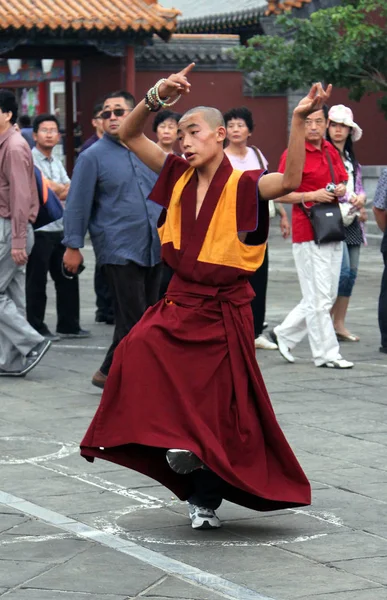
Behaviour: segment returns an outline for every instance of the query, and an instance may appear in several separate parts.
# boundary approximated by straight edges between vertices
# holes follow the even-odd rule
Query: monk
[[[283,196],[300,186],[305,156],[305,119],[311,113],[321,108],[330,94],[331,86],[325,90],[317,83],[293,111],[285,173],[264,174],[261,170],[241,172],[233,170],[223,150],[226,131],[221,113],[216,108],[200,107],[189,110],[180,120],[178,136],[183,158],[165,152],[143,134],[150,113],[173,104],[180,95],[189,93],[191,64],[179,73],[159,81],[127,117],[120,128],[121,141],[160,176],[149,198],[163,207],[159,227],[164,261],[175,271],[164,298],[148,310],[117,348],[99,408],[81,444],[81,454],[91,462],[97,457],[134,469],[164,484],[181,500],[187,500],[193,529],[217,528],[221,525],[215,511],[224,499],[258,511],[265,511],[308,505],[311,500],[310,485],[278,424],[255,357],[253,323],[250,303],[254,293],[247,279],[263,262],[268,231],[268,200]]]

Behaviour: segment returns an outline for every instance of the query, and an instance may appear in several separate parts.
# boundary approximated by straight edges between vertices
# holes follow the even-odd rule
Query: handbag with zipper
[[[346,236],[342,215],[339,204],[336,202],[334,203],[317,203],[309,208],[302,203],[299,206],[309,219],[311,223],[314,234],[314,240],[317,245],[329,243],[344,241]],[[328,151],[326,151],[326,155],[331,173],[332,183],[336,183],[332,163]]]

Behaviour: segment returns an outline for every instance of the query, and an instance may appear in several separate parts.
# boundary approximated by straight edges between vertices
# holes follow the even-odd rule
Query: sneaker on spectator
[[[295,362],[295,358],[294,358],[286,344],[276,332],[274,328],[269,334],[273,342],[277,344],[280,353],[289,363],[293,363]]]
[[[278,349],[278,347],[276,343],[272,342],[269,340],[267,338],[264,334],[262,334],[256,338],[254,344],[256,349],[274,350]]]

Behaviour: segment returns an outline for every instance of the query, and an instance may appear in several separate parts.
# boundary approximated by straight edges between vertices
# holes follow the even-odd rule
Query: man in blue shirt
[[[161,271],[160,243],[157,231],[157,223],[161,208],[147,199],[158,177],[119,141],[118,129],[127,114],[134,108],[134,97],[127,92],[119,91],[110,94],[104,99],[102,115],[104,134],[102,138],[79,156],[73,174],[64,217],[64,244],[67,248],[64,257],[65,268],[74,274],[83,260],[80,250],[84,245],[85,233],[89,230],[97,261],[103,268],[109,284],[115,305],[115,329],[112,343],[100,368],[93,376],[92,383],[98,387],[103,388],[111,365],[115,348],[141,317],[147,308],[158,300]]]
[[[377,224],[384,234],[382,241],[381,250],[383,257],[385,266],[382,278],[378,312],[379,322],[379,326],[381,334],[381,343],[380,352],[387,354],[387,169],[385,169],[380,177],[373,201],[373,210]]]

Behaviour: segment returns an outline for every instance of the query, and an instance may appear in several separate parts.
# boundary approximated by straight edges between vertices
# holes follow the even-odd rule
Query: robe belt
[[[228,286],[211,286],[200,283],[189,281],[185,281],[176,274],[174,274],[167,291],[165,300],[166,304],[172,302],[177,304],[181,303],[194,306],[203,305],[206,301],[225,302],[229,302],[237,306],[241,306],[249,303],[254,297],[254,292],[247,278],[238,280],[236,283]]]

